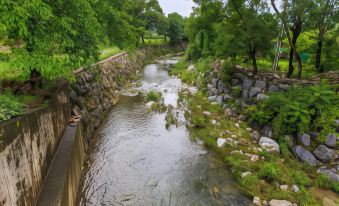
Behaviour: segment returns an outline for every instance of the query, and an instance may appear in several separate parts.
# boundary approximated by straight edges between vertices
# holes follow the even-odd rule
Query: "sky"
[[[177,12],[183,16],[189,16],[192,10],[192,7],[195,5],[192,0],[159,0],[159,2],[162,8],[166,15],[167,15],[170,13]]]

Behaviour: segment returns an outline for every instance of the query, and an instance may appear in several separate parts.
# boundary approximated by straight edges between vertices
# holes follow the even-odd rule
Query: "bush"
[[[22,106],[23,106],[16,97],[11,94],[3,94],[5,95],[0,95],[0,121],[3,121],[8,120],[21,114],[22,112]]]

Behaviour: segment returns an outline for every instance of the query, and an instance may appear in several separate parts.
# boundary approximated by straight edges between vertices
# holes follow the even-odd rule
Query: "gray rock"
[[[249,118],[248,117],[247,115],[240,115],[239,118],[240,119],[238,120],[245,121]]]
[[[271,199],[273,200],[269,201],[269,206],[292,206],[294,205],[290,202],[286,200],[279,200]]]
[[[215,102],[217,98],[217,96],[211,96],[209,97],[208,98],[210,102]]]
[[[249,93],[249,98],[252,98],[256,96],[261,93],[261,89],[257,87],[251,87]]]
[[[223,98],[224,98],[225,101],[227,101],[231,99],[233,99],[230,95],[226,94],[225,94]]]
[[[76,103],[77,101],[77,95],[75,91],[73,90],[71,90],[69,94],[70,98],[73,103]]]
[[[329,176],[330,180],[337,182],[339,182],[339,175],[333,170],[335,169],[331,169],[324,167],[326,166],[323,166],[321,167],[316,171],[321,174],[325,174]]]
[[[218,90],[222,92],[223,92],[224,88],[225,88],[223,83],[224,82],[220,81],[218,83]]]
[[[248,98],[249,96],[249,90],[245,89],[246,90],[242,90],[241,95],[243,98]]]
[[[217,89],[218,87],[218,79],[212,79],[211,84],[212,82],[213,87]]]
[[[279,90],[286,91],[289,89],[289,85],[281,84],[279,85],[278,86]]]
[[[339,119],[337,120],[335,120],[336,127],[337,126],[339,126]]]
[[[268,90],[270,91],[268,92],[278,92],[279,90],[278,86],[274,85],[271,85]]]
[[[278,146],[277,142],[272,139],[271,139],[267,137],[261,137],[259,141],[259,146],[260,144],[261,148],[267,150],[269,152],[278,152],[279,154],[280,150],[279,145]]]
[[[324,145],[319,145],[313,152],[316,157],[320,160],[324,162],[328,163],[335,159],[337,155],[336,156],[336,151],[329,148]]]
[[[328,134],[326,137],[326,143],[325,143],[327,146],[334,147],[336,146],[336,142],[337,138],[335,134]]]
[[[267,82],[266,81],[258,80],[257,80],[255,84],[255,87],[257,87],[261,89],[262,90],[266,89]]]
[[[223,96],[219,96],[216,98],[216,102],[220,104],[224,103],[223,102]]]
[[[213,86],[212,84],[208,84],[207,86],[208,90],[210,90],[214,87]]]
[[[292,191],[296,193],[298,193],[300,190],[298,186],[297,185],[293,185],[292,187]]]
[[[307,147],[310,146],[311,140],[311,139],[310,135],[309,135],[305,133],[301,135],[298,135],[298,141],[302,144]]]
[[[268,98],[268,96],[264,94],[258,94],[257,96],[257,100],[260,101],[264,100]]]
[[[318,133],[316,132],[309,132],[309,134],[312,140],[316,140],[318,136]]]
[[[239,79],[231,79],[231,85],[234,86],[239,85],[240,81]]]
[[[260,137],[260,135],[258,131],[254,130],[251,134],[251,136],[254,140],[258,141]]]
[[[214,88],[213,87],[210,91],[212,95],[218,95],[218,89]]]
[[[313,166],[316,166],[317,165],[317,161],[313,154],[309,151],[298,145],[294,148],[295,150],[296,155],[304,162],[305,162]]]
[[[223,107],[223,111],[224,110],[228,108],[228,105],[227,104],[223,104],[222,109]]]
[[[247,78],[243,80],[242,87],[243,90],[248,90],[252,87],[253,83],[253,80],[249,79],[248,80]]]
[[[224,88],[223,93],[226,94],[230,94],[230,89],[228,88]]]
[[[268,126],[264,126],[263,130],[262,131],[264,136],[267,137],[272,138],[272,128]]]
[[[211,112],[207,111],[204,111],[203,114],[205,116],[211,116],[212,115]]]

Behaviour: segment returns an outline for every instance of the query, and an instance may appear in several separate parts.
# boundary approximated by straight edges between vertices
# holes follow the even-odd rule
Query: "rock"
[[[208,90],[210,90],[214,87],[213,86],[212,84],[208,84],[207,86]]]
[[[316,132],[309,132],[309,134],[312,140],[316,140],[318,136],[318,133]]]
[[[224,88],[223,93],[226,94],[230,94],[230,89],[228,88]]]
[[[243,98],[248,98],[249,96],[249,90],[245,89],[246,90],[242,90],[241,95]]]
[[[247,176],[253,174],[250,172],[245,172],[241,174],[241,178],[245,178]]]
[[[240,119],[238,120],[245,121],[249,118],[248,117],[247,115],[240,115],[239,118]]]
[[[272,128],[268,126],[264,126],[263,131],[263,135],[266,137],[272,138]]]
[[[269,97],[267,95],[263,94],[258,94],[257,97],[257,101],[261,101],[266,99]]]
[[[280,150],[279,145],[278,146],[277,142],[272,139],[271,139],[267,137],[261,137],[259,141],[259,146],[260,144],[261,148],[267,150],[269,152],[278,152],[279,154]]]
[[[261,93],[261,89],[257,87],[251,87],[249,93],[249,98],[252,98],[256,96]]]
[[[223,97],[225,101],[227,101],[231,99],[233,99],[230,95],[226,94],[227,95],[223,95],[225,96]]]
[[[223,82],[221,81],[218,82],[218,88],[217,86],[219,93],[222,93],[225,87],[224,86]]]
[[[257,141],[259,140],[260,136],[261,135],[257,132],[259,131],[254,130],[251,134],[252,138]]]
[[[216,102],[220,104],[224,103],[223,102],[223,96],[219,96],[216,98]]]
[[[210,91],[211,94],[214,95],[218,95],[218,89],[214,88],[213,87]]]
[[[75,103],[76,105],[77,99],[77,95],[75,91],[73,90],[71,90],[69,94],[70,98],[74,105]]]
[[[260,159],[258,155],[252,155],[251,160],[253,162],[255,162],[259,160]]]
[[[209,99],[208,100],[211,102],[215,102],[217,98],[216,96],[211,96],[207,98]]]
[[[330,147],[334,147],[336,146],[336,142],[337,138],[335,134],[328,134],[326,137],[326,142],[325,144]]]
[[[231,79],[231,85],[234,86],[239,85],[240,81],[239,79],[233,79],[235,78]]]
[[[245,129],[249,132],[253,132],[253,129],[251,128],[247,128]]]
[[[195,71],[196,69],[194,64],[190,64],[187,70],[187,71],[191,73]]]
[[[317,161],[313,154],[309,151],[300,146],[296,146],[294,149],[296,154],[302,161],[307,163],[313,166],[316,166],[317,165]]]
[[[217,123],[217,121],[215,120],[211,120],[211,124],[214,125],[218,124]]]
[[[268,202],[265,200],[263,202],[263,206],[269,206]]]
[[[237,128],[241,128],[240,127],[239,123],[235,123],[235,125]]]
[[[301,135],[298,135],[298,139],[300,143],[307,147],[310,146],[311,140],[311,139],[310,135],[309,135],[305,133]]]
[[[270,91],[268,92],[278,92],[279,90],[278,86],[274,85],[271,85],[268,90]]]
[[[152,106],[155,102],[151,101],[147,103],[146,102],[146,107],[151,108]]]
[[[291,188],[293,192],[298,193],[300,190],[298,186],[297,185],[293,185],[292,188]]]
[[[279,84],[281,85],[278,85],[279,90],[286,91],[289,89],[289,85],[283,84]]]
[[[269,202],[269,206],[292,206],[294,205],[290,202],[285,200],[277,200],[273,199]]]
[[[203,113],[204,116],[211,116],[212,115],[211,112],[205,111]]]
[[[257,80],[255,84],[255,87],[257,87],[261,89],[262,90],[266,89],[266,85],[267,85],[266,81],[258,80]]]
[[[213,87],[217,89],[218,87],[218,79],[212,79],[211,83],[212,82]]]
[[[324,197],[322,200],[322,205],[325,206],[338,206],[338,204],[333,200],[327,197]]]
[[[320,160],[324,162],[328,163],[335,159],[337,155],[335,150],[333,150],[329,148],[324,145],[319,145],[313,152],[316,157]]]
[[[288,190],[289,186],[287,185],[282,185],[281,184],[280,189],[285,191]]]
[[[223,107],[223,111],[224,110],[228,108],[228,105],[227,104],[223,104],[222,109]]]
[[[218,138],[217,141],[217,145],[219,148],[223,146],[227,140],[222,138]]]
[[[253,205],[256,206],[262,206],[261,201],[259,197],[254,197],[253,200]]]
[[[327,174],[325,175],[329,176],[330,180],[332,181],[339,182],[339,175],[333,170],[335,169],[330,169],[325,166],[320,167],[317,171],[320,174]]]
[[[243,90],[249,90],[252,86],[253,84],[253,80],[247,78],[243,80],[242,87]]]

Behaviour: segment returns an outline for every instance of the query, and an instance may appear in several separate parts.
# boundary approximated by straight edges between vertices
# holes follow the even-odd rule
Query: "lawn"
[[[121,50],[117,47],[113,46],[109,47],[102,46],[104,47],[100,47],[100,54],[99,59],[102,60],[107,59],[109,57],[119,53],[123,51]]]

